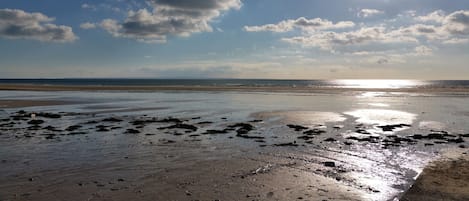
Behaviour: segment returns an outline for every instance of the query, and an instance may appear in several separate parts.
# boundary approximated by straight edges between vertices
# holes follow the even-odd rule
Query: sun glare
[[[393,89],[402,88],[407,88],[419,85],[421,85],[422,84],[417,81],[413,80],[388,80],[375,79],[371,80],[338,80],[334,81],[341,87],[348,88],[385,88],[383,89],[389,88]]]

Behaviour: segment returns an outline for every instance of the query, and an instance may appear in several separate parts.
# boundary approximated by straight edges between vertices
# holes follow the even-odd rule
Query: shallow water
[[[415,177],[428,162],[436,158],[440,150],[468,143],[434,143],[435,140],[417,141],[414,145],[403,142],[395,146],[386,146],[384,140],[393,135],[405,137],[415,134],[426,134],[434,132],[446,132],[453,135],[469,133],[469,96],[437,96],[402,93],[368,92],[349,92],[341,94],[288,93],[196,92],[21,92],[0,91],[0,99],[47,100],[72,101],[76,103],[64,105],[4,109],[5,117],[21,109],[37,112],[66,112],[61,119],[48,120],[41,126],[52,125],[60,130],[79,124],[84,126],[78,130],[87,133],[80,135],[58,135],[49,140],[44,138],[50,131],[28,131],[26,121],[9,128],[3,128],[0,137],[0,156],[5,162],[0,168],[0,189],[14,189],[20,194],[24,193],[14,187],[20,185],[28,186],[27,178],[42,175],[49,175],[55,183],[46,185],[54,186],[69,181],[69,176],[59,176],[65,173],[73,176],[81,171],[106,170],[113,173],[135,171],[145,175],[157,174],[161,171],[181,167],[203,160],[224,158],[230,156],[253,158],[265,158],[266,163],[279,166],[287,161],[294,163],[295,169],[300,170],[304,176],[317,176],[334,179],[337,185],[353,189],[365,200],[393,200],[409,187]],[[136,128],[130,122],[136,119],[148,119],[152,117],[162,118],[174,117],[186,120],[185,123],[198,126],[198,130],[187,134],[182,130],[163,130],[157,129],[172,124],[168,123],[151,124],[139,129],[140,133],[135,135],[123,134],[127,128]],[[234,131],[226,134],[204,135],[207,130],[220,130],[239,122],[251,123],[255,128],[248,136],[262,136],[262,140],[248,139],[236,137]],[[122,118],[123,122],[103,123],[110,127],[121,127],[105,132],[95,132],[95,125],[88,125],[83,123],[93,120],[99,121],[108,117]],[[304,131],[295,131],[286,124],[294,124],[326,131],[308,140],[299,139]],[[371,137],[379,139],[376,143],[354,141],[349,137]],[[380,126],[408,124],[385,132]],[[337,167],[324,169],[324,161],[334,161]],[[0,190],[0,197],[12,197],[11,193]],[[296,146],[274,146],[291,142]],[[130,157],[131,160],[122,161],[122,157]],[[214,123],[197,124],[207,120]],[[99,173],[104,178],[110,175]],[[263,121],[249,122],[256,119]]]

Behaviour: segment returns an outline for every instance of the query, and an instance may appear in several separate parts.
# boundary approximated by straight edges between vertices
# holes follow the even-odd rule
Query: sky
[[[415,0],[208,0],[77,0],[72,1],[54,0],[31,1],[27,0],[1,0],[0,5],[0,78],[252,78],[275,79],[469,79],[469,1]]]

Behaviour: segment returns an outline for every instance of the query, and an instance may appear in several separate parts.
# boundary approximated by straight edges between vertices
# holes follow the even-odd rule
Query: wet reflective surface
[[[74,195],[77,200],[99,200],[106,199],[121,200],[137,198],[141,200],[168,199],[184,200],[201,199],[206,200],[227,197],[231,200],[248,197],[260,200],[302,198],[312,200],[392,200],[399,197],[412,183],[424,166],[439,155],[440,150],[468,144],[468,139],[459,135],[469,133],[469,97],[439,97],[374,92],[334,94],[209,92],[168,92],[164,93],[112,92],[107,93],[79,92],[0,92],[0,99],[68,100],[80,103],[22,108],[7,108],[0,114],[3,119],[9,118],[1,128],[0,149],[2,164],[0,168],[0,198],[7,200],[49,200],[54,197],[66,198],[67,195],[57,193],[57,188]],[[12,120],[19,110],[38,113],[45,112],[62,115],[58,119],[37,117],[45,121],[35,130],[29,116],[22,120]],[[171,118],[178,118],[185,126],[171,122]],[[112,117],[121,121],[104,120]],[[169,196],[160,198],[164,192]]]

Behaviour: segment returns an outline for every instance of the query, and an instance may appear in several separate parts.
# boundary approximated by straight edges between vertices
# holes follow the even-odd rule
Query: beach
[[[153,86],[25,85],[1,84],[0,89],[1,122],[0,127],[0,175],[0,200],[399,200],[422,200],[427,192],[433,191],[428,175],[439,175],[439,181],[451,182],[455,188],[439,189],[442,200],[452,194],[451,200],[467,200],[466,171],[469,134],[469,94],[465,87],[419,89],[415,88],[371,89],[317,87],[187,86]],[[444,179],[455,172],[449,170],[459,170],[458,181]],[[458,162],[447,171],[442,171],[448,166],[432,164],[451,164],[456,158]],[[449,152],[458,154],[445,161]]]

